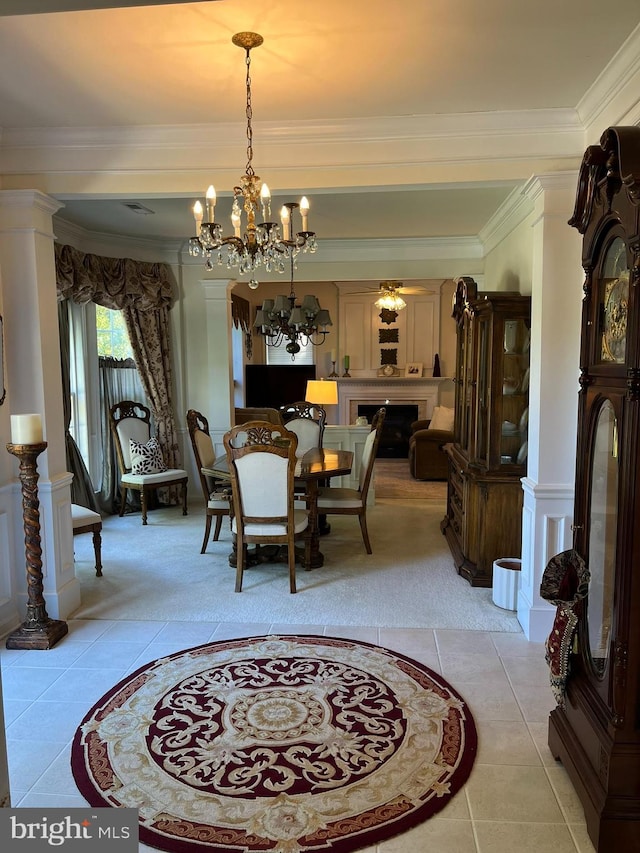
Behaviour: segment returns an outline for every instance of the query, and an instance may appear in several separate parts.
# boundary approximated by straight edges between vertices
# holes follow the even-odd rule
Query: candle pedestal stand
[[[349,373],[348,368],[345,368],[342,378],[351,378],[351,374]]]
[[[328,378],[336,378],[340,375],[336,372],[336,360],[332,361],[332,370],[330,374],[329,373]]]
[[[6,444],[7,450],[18,458],[20,463],[20,478],[22,489],[23,521],[24,525],[27,581],[27,617],[21,626],[7,637],[6,649],[50,649],[69,631],[66,622],[48,618],[43,590],[42,559],[38,490],[37,486],[38,478],[36,459],[47,447],[46,441],[35,444]]]

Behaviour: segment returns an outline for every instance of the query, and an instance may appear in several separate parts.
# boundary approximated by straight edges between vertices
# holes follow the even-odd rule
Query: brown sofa
[[[428,429],[430,420],[418,420],[411,424],[412,434],[409,440],[409,466],[411,475],[417,480],[446,480],[448,476],[448,459],[442,448],[445,444],[453,442],[453,432],[436,429]]]
[[[276,408],[261,408],[253,407],[249,408],[235,407],[235,425],[247,423],[249,421],[260,420],[275,424],[284,426],[284,422],[280,413]]]

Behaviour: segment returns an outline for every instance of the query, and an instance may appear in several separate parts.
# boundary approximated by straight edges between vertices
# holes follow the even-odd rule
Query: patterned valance
[[[162,307],[172,308],[176,298],[176,291],[169,266],[161,263],[142,262],[126,258],[112,258],[83,253],[70,246],[54,244],[58,299],[70,299],[78,304],[93,302],[111,309],[121,309],[134,306],[138,311],[152,311]]]
[[[232,318],[235,328],[240,328],[246,333],[251,332],[250,312],[251,306],[249,301],[239,296],[231,293],[231,302]]]

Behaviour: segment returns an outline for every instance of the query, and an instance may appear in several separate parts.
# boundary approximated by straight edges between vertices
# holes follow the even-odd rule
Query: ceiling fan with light
[[[370,294],[374,295],[379,294],[374,304],[380,308],[395,311],[399,311],[406,307],[406,303],[401,295],[433,295],[436,291],[427,288],[421,285],[413,285],[405,286],[403,282],[392,280],[380,282],[377,288],[373,287],[365,290],[353,292],[353,295]]]

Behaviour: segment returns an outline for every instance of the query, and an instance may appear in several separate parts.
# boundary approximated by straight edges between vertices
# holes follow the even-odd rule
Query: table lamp
[[[337,381],[320,379],[321,380],[308,380],[306,385],[305,400],[310,403],[324,407],[338,404],[338,385]]]
[[[305,400],[308,402],[324,406],[338,404],[338,385],[336,381],[320,379],[321,380],[308,380],[306,385]]]

